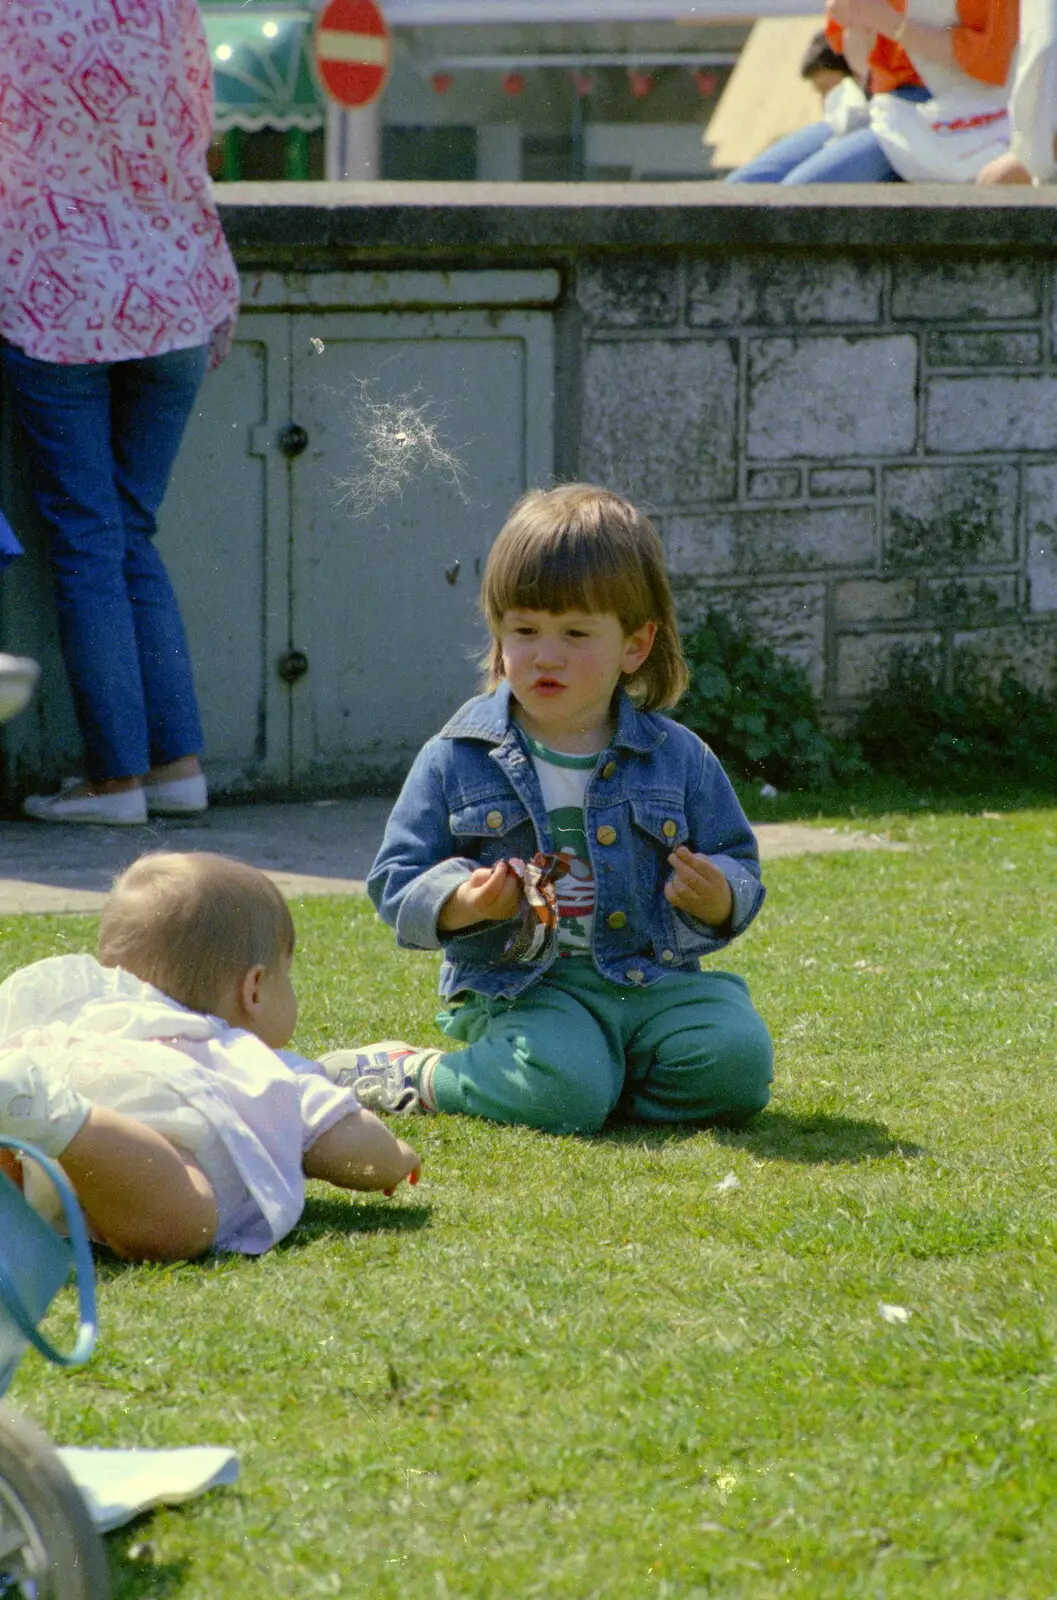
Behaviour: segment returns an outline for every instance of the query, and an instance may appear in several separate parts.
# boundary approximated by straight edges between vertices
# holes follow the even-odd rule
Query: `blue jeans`
[[[902,181],[889,162],[872,129],[868,125],[838,138],[826,121],[820,121],[786,136],[727,177],[727,183],[776,183],[785,185],[850,182],[859,183],[894,182]],[[929,98],[929,90],[918,86],[907,86],[893,91],[902,98],[922,100]]]
[[[206,346],[120,362],[67,365],[40,361],[7,344],[1,353],[15,413],[25,435],[32,488],[46,533],[55,587],[61,646],[85,746],[87,775],[93,781],[142,775],[152,767],[200,752],[203,738],[182,619],[168,574],[153,544],[157,517],[207,363]]]

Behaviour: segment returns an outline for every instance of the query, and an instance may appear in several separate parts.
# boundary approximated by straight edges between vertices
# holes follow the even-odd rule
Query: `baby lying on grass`
[[[0,985],[0,1133],[35,1144],[64,1167],[97,1240],[133,1261],[195,1258],[210,1249],[261,1254],[286,1235],[302,1215],[306,1176],[350,1189],[391,1192],[404,1178],[417,1183],[420,1158],[316,1064],[283,1049],[294,1031],[297,1007],[290,976],[295,934],[287,903],[268,877],[251,866],[212,853],[146,854],[118,879],[102,911],[97,960],[87,954],[53,957],[19,970]],[[26,1197],[43,1215],[58,1217],[52,1186],[34,1164],[24,1164]]]

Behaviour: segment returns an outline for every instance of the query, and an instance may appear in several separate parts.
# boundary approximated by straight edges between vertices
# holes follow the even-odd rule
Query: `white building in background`
[[[214,162],[216,177],[256,179],[351,177],[516,181],[705,179],[716,175],[701,138],[757,16],[801,11],[794,0],[762,0],[734,7],[726,0],[479,0],[381,0],[394,43],[392,71],[384,94],[375,106],[340,120],[324,103],[311,66],[312,5],[260,0],[201,0],[216,74],[218,139]],[[789,80],[795,86],[797,61],[789,62]]]

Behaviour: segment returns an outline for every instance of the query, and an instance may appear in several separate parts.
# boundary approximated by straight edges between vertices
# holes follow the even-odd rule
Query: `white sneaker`
[[[65,1082],[44,1070],[35,1058],[32,1047],[28,1045],[0,1051],[0,1132],[9,1137],[36,1146],[46,1155],[54,1157],[61,1155],[87,1118],[91,1108],[90,1102]]]
[[[208,809],[208,791],[204,774],[197,774],[181,779],[162,781],[146,781],[144,786],[147,808],[149,815],[173,816],[201,814]]]
[[[46,822],[124,826],[144,825],[147,820],[147,802],[142,788],[108,794],[80,795],[71,794],[69,783],[54,796],[30,795],[23,801],[23,811],[29,817]]]
[[[31,698],[39,677],[39,665],[31,659],[0,653],[0,722],[4,722],[20,712]]]
[[[320,1063],[332,1081],[341,1087],[351,1089],[363,1107],[372,1111],[393,1114],[436,1109],[423,1092],[422,1069],[432,1065],[441,1054],[439,1050],[417,1049],[401,1041],[383,1041],[378,1043],[338,1050],[320,1057]]]

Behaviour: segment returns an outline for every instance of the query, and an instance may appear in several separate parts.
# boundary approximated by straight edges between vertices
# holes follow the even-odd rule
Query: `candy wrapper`
[[[507,865],[518,877],[522,890],[522,901],[518,928],[504,947],[503,960],[508,962],[531,963],[539,959],[550,936],[558,927],[558,910],[555,884],[568,870],[568,863],[560,856],[538,851],[527,863],[515,857],[508,859]]]

